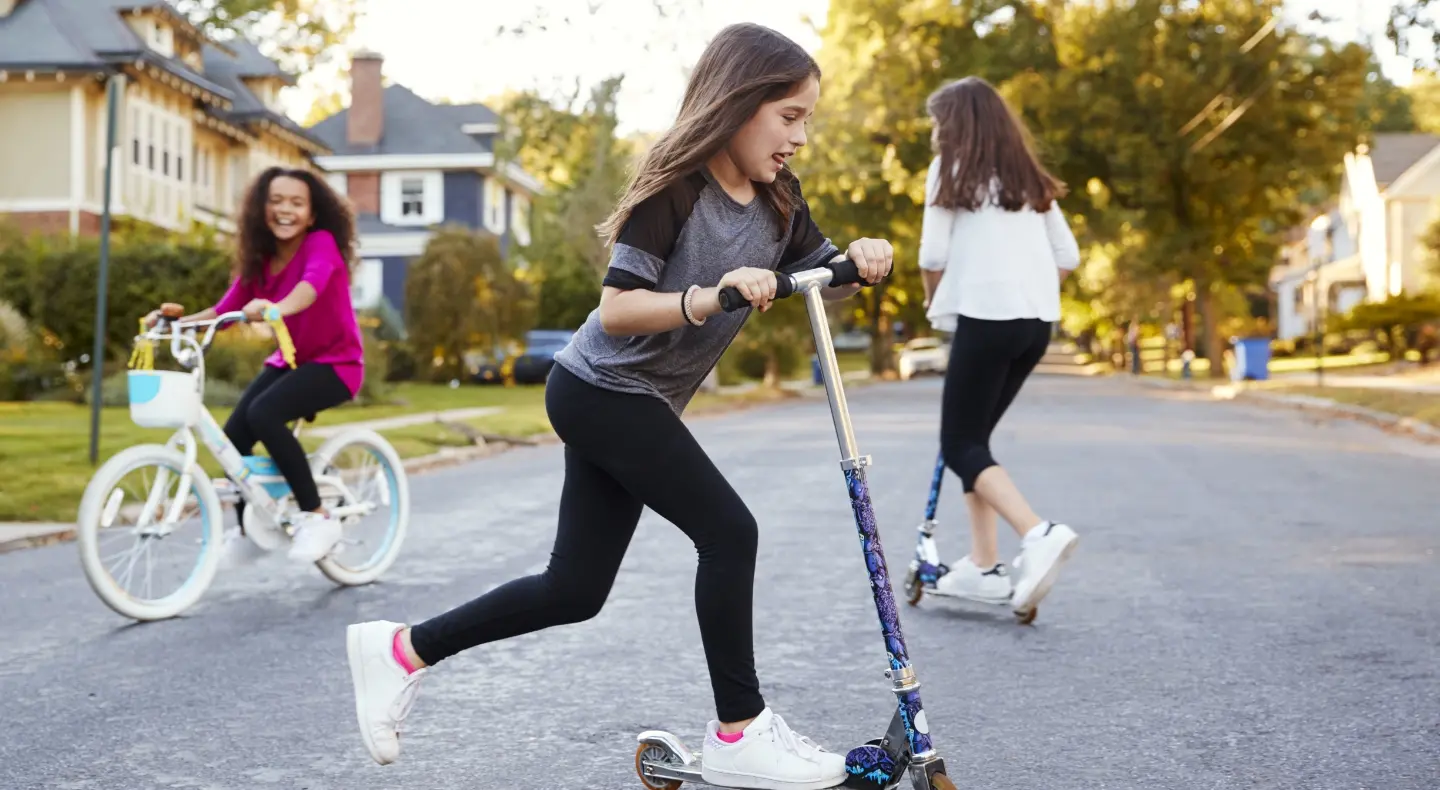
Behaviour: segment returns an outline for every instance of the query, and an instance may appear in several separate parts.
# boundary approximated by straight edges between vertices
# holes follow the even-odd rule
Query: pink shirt
[[[279,303],[302,281],[310,283],[318,294],[316,301],[302,312],[284,318],[295,347],[295,361],[297,366],[310,362],[330,364],[354,397],[358,393],[364,376],[362,336],[350,297],[348,268],[332,235],[327,231],[319,230],[308,234],[290,262],[276,275],[267,275],[261,283],[245,284],[238,277],[214,308],[219,313],[238,311],[256,297]],[[282,368],[286,366],[278,348],[266,361],[267,366]]]

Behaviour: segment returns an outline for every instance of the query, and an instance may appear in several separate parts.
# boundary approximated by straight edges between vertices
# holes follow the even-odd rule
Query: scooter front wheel
[[[933,790],[956,790],[954,783],[944,774],[937,773],[932,778],[932,786]]]

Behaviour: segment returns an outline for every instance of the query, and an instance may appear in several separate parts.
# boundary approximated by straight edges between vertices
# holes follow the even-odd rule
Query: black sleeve
[[[610,262],[603,284],[625,290],[654,288],[659,280],[661,270],[672,252],[682,229],[689,218],[705,184],[703,174],[696,173],[683,178],[642,202],[634,208],[613,245]]]
[[[798,179],[793,182],[796,205],[790,221],[790,239],[777,267],[780,272],[793,273],[813,268],[828,261],[840,252],[836,246],[821,233],[811,216],[808,204],[805,200]]]

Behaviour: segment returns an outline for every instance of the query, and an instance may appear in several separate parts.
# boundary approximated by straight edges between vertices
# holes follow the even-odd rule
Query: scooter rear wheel
[[[1017,615],[1018,622],[1023,625],[1029,625],[1034,622],[1034,621],[1038,615],[1038,607],[1028,610],[1028,613]]]
[[[641,743],[637,749],[635,757],[635,767],[637,775],[644,786],[650,790],[677,790],[682,786],[683,782],[679,780],[662,780],[647,776],[644,771],[643,764],[646,760],[653,762],[674,762],[673,755],[663,747],[652,743]]]

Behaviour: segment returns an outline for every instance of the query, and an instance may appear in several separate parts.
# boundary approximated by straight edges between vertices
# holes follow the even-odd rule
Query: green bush
[[[127,359],[140,317],[163,302],[179,302],[192,312],[214,303],[222,296],[230,281],[230,253],[215,238],[206,236],[169,237],[151,232],[118,232],[112,236],[105,328],[106,358],[111,361]],[[97,238],[22,236],[12,230],[0,232],[0,291],[29,322],[32,329],[54,339],[59,360],[77,360],[93,350],[93,327],[98,280],[99,246]]]
[[[59,362],[54,339],[36,334],[16,309],[5,302],[0,302],[0,401],[33,399],[47,390],[63,387],[66,381],[65,371]]]

